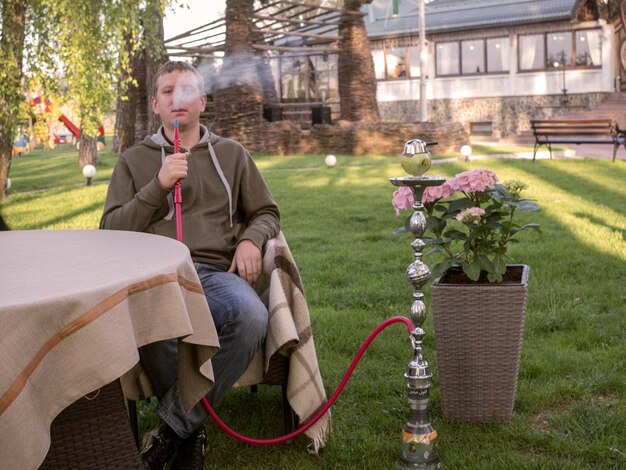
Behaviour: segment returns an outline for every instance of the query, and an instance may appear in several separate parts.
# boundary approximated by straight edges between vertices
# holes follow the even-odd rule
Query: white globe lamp
[[[469,161],[469,158],[472,153],[472,149],[470,145],[463,145],[460,150],[465,159],[465,161]]]
[[[83,167],[82,171],[83,175],[86,179],[86,184],[87,186],[91,185],[92,178],[96,175],[96,167],[90,164],[88,164]]]

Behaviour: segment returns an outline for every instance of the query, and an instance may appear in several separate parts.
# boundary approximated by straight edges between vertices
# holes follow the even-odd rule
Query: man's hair
[[[176,71],[193,73],[197,79],[199,91],[203,94],[205,93],[204,88],[204,80],[202,76],[194,66],[182,61],[168,61],[160,67],[155,76],[153,85],[152,96],[156,97],[158,90],[158,79],[162,76]]]

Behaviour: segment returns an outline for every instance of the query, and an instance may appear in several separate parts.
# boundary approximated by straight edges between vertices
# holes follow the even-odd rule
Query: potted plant
[[[496,174],[486,169],[479,168],[458,174],[440,186],[427,188],[422,199],[427,217],[425,241],[430,248],[424,255],[440,253],[440,259],[432,270],[435,280],[431,286],[431,296],[443,415],[446,419],[476,422],[511,419],[515,400],[530,268],[525,265],[509,264],[508,247],[519,240],[515,237],[519,232],[530,229],[541,232],[537,223],[520,225],[514,220],[517,212],[539,210],[539,206],[533,201],[520,195],[527,185],[518,181],[499,183]],[[394,192],[393,203],[396,213],[413,206],[412,193],[403,187]]]

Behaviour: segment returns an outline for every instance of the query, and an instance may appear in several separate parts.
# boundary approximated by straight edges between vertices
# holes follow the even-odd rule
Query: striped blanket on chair
[[[326,402],[326,394],[318,365],[307,303],[304,294],[301,278],[284,236],[281,232],[277,237],[267,243],[264,251],[262,274],[255,287],[262,301],[268,306],[269,316],[268,332],[264,349],[259,352],[248,369],[235,386],[245,386],[261,383],[272,356],[276,354],[281,354],[289,357],[289,372],[287,390],[289,403],[302,422],[309,418]],[[331,429],[330,411],[304,433],[312,440],[311,450],[315,453],[324,446]]]

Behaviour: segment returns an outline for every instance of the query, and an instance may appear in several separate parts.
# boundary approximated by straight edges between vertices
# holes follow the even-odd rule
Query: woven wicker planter
[[[523,265],[510,265],[506,268],[516,273],[519,279],[518,283],[486,284],[459,284],[446,283],[446,275],[435,280],[431,287],[432,307],[435,331],[437,363],[441,393],[443,418],[455,421],[482,422],[494,420],[511,420],[515,400],[523,332],[530,267]]]

